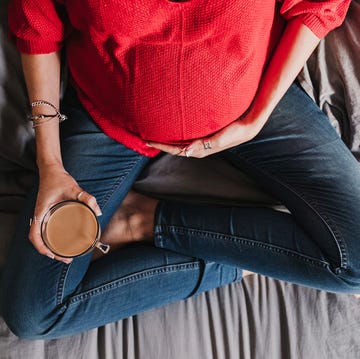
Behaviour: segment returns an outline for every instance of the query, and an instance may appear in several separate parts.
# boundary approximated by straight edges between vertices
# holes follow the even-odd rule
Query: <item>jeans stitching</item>
[[[107,191],[99,205],[102,209],[104,209],[107,203],[112,196],[116,190],[124,181],[124,180],[129,174],[132,170],[134,165],[139,161],[133,161],[129,163],[130,168],[124,173],[115,180],[114,181],[112,187]]]
[[[304,201],[309,203],[314,212],[319,215],[319,217],[323,219],[323,221],[333,235],[334,236],[332,236],[338,248],[340,259],[340,268],[342,269],[346,269],[347,267],[347,256],[345,243],[342,238],[341,234],[338,230],[336,224],[318,207],[316,202],[310,199],[306,199],[306,198],[307,197],[302,194],[298,194]],[[339,270],[336,267],[335,270]]]
[[[342,238],[341,234],[338,230],[334,222],[318,208],[314,201],[307,199],[306,195],[301,192],[296,191],[287,184],[280,179],[274,176],[270,173],[263,169],[261,166],[255,165],[246,158],[242,156],[235,152],[236,157],[241,159],[249,165],[255,168],[260,171],[264,174],[285,187],[290,191],[301,199],[302,199],[305,204],[312,209],[315,214],[319,217],[326,226],[331,234],[338,249],[340,260],[340,267],[334,269],[338,273],[340,269],[346,269],[347,264],[347,260],[346,247]],[[230,152],[234,152],[231,148]]]
[[[143,161],[145,157],[143,156],[139,156],[134,160],[130,162],[129,163],[129,169],[119,177],[114,182],[111,188],[111,189],[108,190],[106,194],[102,200],[99,204],[100,208],[104,209],[106,206],[109,200],[119,187],[124,181],[133,171],[135,169],[142,164]],[[127,193],[124,193],[124,198],[126,194]]]
[[[329,268],[329,263],[323,261],[285,248],[274,245],[269,244],[252,239],[238,236],[234,235],[222,234],[215,232],[208,231],[191,228],[163,225],[158,226],[158,230],[163,233],[167,231],[170,232],[180,234],[185,234],[195,236],[199,239],[199,236],[210,239],[226,241],[236,243],[240,243],[248,246],[262,248],[275,252],[288,255],[292,257],[297,258],[303,261],[324,268]]]
[[[64,291],[66,278],[68,274],[71,264],[71,263],[68,265],[63,264],[63,268],[62,268],[58,284],[58,286],[56,294],[56,305],[60,305],[62,303],[64,295]]]
[[[156,208],[155,213],[154,233],[154,242],[155,246],[160,247],[160,248],[164,247],[164,242],[160,228],[161,228],[161,221],[160,214],[161,214],[163,210],[164,203],[163,201],[159,201]]]
[[[128,275],[120,279],[117,279],[113,281],[95,288],[86,291],[80,294],[75,295],[69,299],[68,304],[69,306],[75,304],[79,302],[87,299],[93,296],[102,294],[106,292],[117,288],[122,285],[154,276],[155,275],[160,275],[174,272],[185,271],[191,269],[199,269],[199,262],[193,262],[191,263],[186,263],[154,268],[149,270],[145,270],[141,272],[134,274]]]

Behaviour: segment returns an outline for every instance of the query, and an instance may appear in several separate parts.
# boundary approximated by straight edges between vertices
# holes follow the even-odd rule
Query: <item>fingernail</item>
[[[154,147],[149,143],[147,141],[146,146],[150,147]]]
[[[96,211],[96,215],[99,216],[103,215],[102,214],[102,212],[100,208],[98,207]]]
[[[66,264],[70,264],[72,261],[72,259],[63,259],[62,261]]]
[[[53,255],[55,254],[49,253],[45,255],[47,255],[47,257],[48,257],[53,260],[54,260],[55,256]]]

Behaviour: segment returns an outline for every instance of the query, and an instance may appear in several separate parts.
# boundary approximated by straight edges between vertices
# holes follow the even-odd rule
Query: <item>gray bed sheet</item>
[[[337,130],[346,144],[351,149],[358,159],[360,159],[360,40],[360,0],[352,1],[346,20],[343,25],[328,35],[326,41],[322,41],[299,76],[300,83],[309,95],[318,103],[320,107],[328,116],[332,124]]]
[[[301,287],[256,275],[247,277],[242,283],[233,284],[202,294],[196,297],[143,313],[125,320],[107,325],[82,334],[57,340],[43,341],[28,341],[19,339],[9,332],[4,323],[0,322],[0,358],[33,359],[139,359],[305,359],[358,359],[360,355],[360,343],[358,339],[360,334],[360,300],[352,296],[332,294]]]
[[[0,359],[34,358],[39,359],[85,358],[164,359],[223,359],[327,358],[348,359],[360,358],[360,300],[352,296],[331,294],[294,285],[253,274],[241,282],[220,288],[201,295],[160,308],[68,338],[46,341],[28,341],[14,337],[0,317]],[[6,39],[6,1],[1,1],[0,6],[0,224],[0,270],[3,265],[10,240],[15,227],[16,218],[35,174],[33,131],[25,118],[27,107],[26,94],[18,56],[14,48]],[[352,150],[357,151],[358,126],[359,122],[359,96],[349,90],[359,88],[359,47],[360,30],[359,2],[353,2],[347,22],[323,42],[299,79],[302,85],[317,99],[327,98],[323,106],[324,110],[338,107],[345,113],[338,128],[350,129],[344,138]],[[184,200],[196,198],[200,201],[221,203],[241,200],[245,203],[279,206],[278,201],[260,190],[245,175],[234,171],[216,157],[200,161],[164,156],[147,168],[135,186],[138,190],[163,197],[179,196]],[[353,100],[344,102],[343,88],[348,88]],[[328,69],[331,69],[331,82],[326,82]],[[338,49],[333,51],[321,51],[322,48]],[[349,63],[343,70],[344,58]]]

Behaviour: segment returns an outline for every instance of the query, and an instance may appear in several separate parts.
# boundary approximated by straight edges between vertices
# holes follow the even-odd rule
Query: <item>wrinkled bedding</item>
[[[257,275],[245,277],[242,282],[223,287],[177,303],[143,313],[125,320],[110,324],[73,337],[47,341],[28,341],[16,338],[0,317],[0,359],[34,358],[39,359],[85,358],[164,359],[212,359],[315,358],[354,359],[360,357],[360,300],[352,296],[330,294],[286,283]],[[15,227],[17,214],[32,183],[35,173],[33,132],[26,120],[27,99],[18,56],[16,51],[6,38],[6,0],[0,3],[0,250],[0,270],[3,265],[10,240]],[[332,33],[323,41],[299,77],[300,83],[328,115],[331,121],[356,156],[359,152],[360,136],[360,2],[353,1],[348,17],[344,25]],[[244,175],[232,169],[215,157],[201,161],[163,156],[146,168],[136,185],[137,190],[164,197],[198,200],[203,202],[228,203],[234,201],[259,205],[279,206],[278,201],[260,190]]]
[[[333,125],[337,130],[346,144],[359,159],[360,157],[360,54],[360,0],[352,2],[350,9],[345,22],[342,26],[328,35],[325,41],[322,41],[299,76],[300,83],[309,95],[318,103],[320,107],[327,115]]]
[[[4,323],[0,320],[0,358],[5,359],[170,359],[353,359],[359,359],[360,347],[360,300],[352,296],[330,294],[255,275],[247,277],[242,283],[234,284],[202,294],[197,297],[143,313],[125,320],[107,325],[76,336],[51,341],[28,341],[19,339],[11,334]]]

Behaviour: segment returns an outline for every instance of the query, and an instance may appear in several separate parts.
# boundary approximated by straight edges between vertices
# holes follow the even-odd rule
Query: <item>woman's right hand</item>
[[[78,200],[88,205],[94,211],[97,216],[101,215],[101,211],[96,201],[96,198],[82,189],[71,175],[60,165],[43,166],[39,171],[40,181],[36,204],[29,234],[29,238],[32,243],[38,252],[49,257],[63,262],[68,264],[73,260],[70,258],[65,258],[54,255],[51,251],[44,243],[41,237],[40,228],[40,224],[42,219],[49,208],[60,201],[69,200]]]

